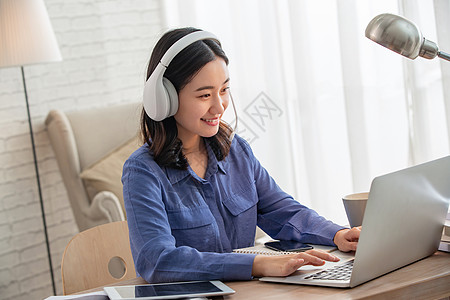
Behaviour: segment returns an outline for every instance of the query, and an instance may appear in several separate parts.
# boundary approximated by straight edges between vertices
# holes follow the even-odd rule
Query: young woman
[[[137,272],[148,282],[162,282],[196,280],[248,280],[255,276],[287,276],[305,264],[321,265],[328,261],[337,261],[338,257],[316,250],[310,250],[299,254],[274,257],[232,253],[233,249],[253,246],[257,225],[274,239],[291,240],[316,244],[337,245],[341,251],[355,250],[359,236],[359,228],[346,229],[325,219],[312,210],[300,204],[289,195],[282,191],[255,157],[246,141],[238,136],[232,138],[232,129],[220,119],[230,103],[230,79],[227,66],[229,62],[219,42],[213,39],[200,39],[186,46],[171,60],[164,73],[165,80],[169,80],[178,94],[178,108],[169,116],[158,121],[151,118],[153,111],[143,109],[140,129],[145,143],[125,162],[122,179],[131,246]],[[200,30],[192,28],[181,28],[166,33],[155,46],[148,66],[147,79],[155,71],[169,48],[180,39]]]

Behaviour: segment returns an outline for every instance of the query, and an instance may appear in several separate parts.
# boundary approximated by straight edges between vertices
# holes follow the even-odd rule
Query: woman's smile
[[[217,118],[207,119],[202,118],[200,119],[208,125],[211,126],[217,126],[219,124],[220,118]]]

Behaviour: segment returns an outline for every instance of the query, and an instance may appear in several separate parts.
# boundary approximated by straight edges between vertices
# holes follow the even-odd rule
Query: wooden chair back
[[[73,237],[66,247],[62,259],[61,267],[63,291],[65,295],[74,293],[114,283],[122,280],[135,278],[136,275],[129,242],[129,237],[127,221],[118,221],[97,226],[79,233]]]

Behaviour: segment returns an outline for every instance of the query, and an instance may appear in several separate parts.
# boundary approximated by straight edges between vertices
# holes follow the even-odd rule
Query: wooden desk
[[[441,299],[450,296],[450,253],[438,252],[429,257],[356,287],[351,289],[333,288],[262,282],[257,280],[247,281],[225,282],[228,286],[236,291],[234,295],[223,297],[227,300],[246,299],[280,299],[284,300],[295,299],[326,299],[328,298],[339,299]],[[141,278],[135,278],[135,279],[124,281],[117,285],[127,285],[142,284],[146,282]],[[102,290],[100,288],[96,288],[85,292]]]

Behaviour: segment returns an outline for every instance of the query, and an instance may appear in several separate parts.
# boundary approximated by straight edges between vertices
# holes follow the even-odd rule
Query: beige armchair
[[[55,153],[56,158],[69,199],[77,225],[80,231],[105,223],[125,220],[122,196],[122,186],[120,179],[123,163],[130,154],[140,146],[137,137],[139,126],[140,114],[142,107],[140,103],[131,103],[65,113],[58,110],[50,111],[45,122],[52,147]]]

